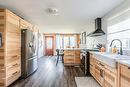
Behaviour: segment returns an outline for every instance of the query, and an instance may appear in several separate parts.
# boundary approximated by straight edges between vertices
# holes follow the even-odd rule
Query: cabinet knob
[[[127,68],[130,69],[130,67]]]

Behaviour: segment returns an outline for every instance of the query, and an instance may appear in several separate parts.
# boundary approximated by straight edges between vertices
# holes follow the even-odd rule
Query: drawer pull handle
[[[1,69],[1,71],[4,71],[6,69]]]
[[[11,74],[14,75],[18,73],[17,71],[13,73]]]
[[[99,65],[104,66],[102,63],[99,63]]]
[[[100,75],[103,79],[104,75],[104,72],[101,68],[100,70]]]
[[[16,54],[15,56],[11,56],[14,57],[18,57]]]
[[[130,67],[127,68],[130,69]]]
[[[11,68],[15,66],[20,65],[16,63],[17,64],[15,64],[11,66],[8,67]]]
[[[90,66],[93,66],[91,63]]]
[[[17,66],[19,64],[15,63],[17,64],[11,65],[13,66]]]

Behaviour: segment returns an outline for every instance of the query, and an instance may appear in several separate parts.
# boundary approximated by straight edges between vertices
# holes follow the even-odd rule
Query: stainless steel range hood
[[[101,22],[101,18],[97,18],[96,20],[95,18],[95,28],[96,30],[88,34],[87,36],[93,37],[105,35],[105,32],[103,31],[101,25],[102,27]]]

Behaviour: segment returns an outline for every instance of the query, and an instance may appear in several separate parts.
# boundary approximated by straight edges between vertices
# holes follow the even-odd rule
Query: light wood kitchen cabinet
[[[97,80],[102,87],[104,87],[104,64],[103,64],[99,61],[95,59],[95,75],[94,75],[96,80]]]
[[[80,56],[80,50],[65,50],[64,53],[64,64],[66,64],[67,66],[67,64],[71,65],[76,64],[80,64],[81,63]]]
[[[105,82],[105,87],[117,87],[117,75],[109,70],[107,69],[105,69],[105,76],[104,74],[105,78],[104,76]]]
[[[94,72],[95,69],[95,62],[94,64],[95,61],[92,54],[90,54],[90,72],[93,77],[95,73],[95,70]]]
[[[106,64],[98,60],[98,58],[97,58],[92,54],[90,54],[90,72],[91,74],[97,81],[102,87],[117,87],[117,69],[114,69],[109,66]]]
[[[21,65],[20,61],[21,57],[21,41],[20,37],[21,37],[20,33],[19,22],[19,17],[15,15],[15,14],[6,9],[0,9],[0,33],[2,33],[2,47],[0,47],[0,87],[5,87],[9,85],[20,77],[21,73]]]
[[[119,83],[119,87],[130,87],[130,67],[127,66],[122,64],[119,64],[118,67],[119,79],[118,78],[119,82],[117,83]]]
[[[33,25],[25,20],[24,20],[20,18],[20,29],[28,29],[33,31]]]

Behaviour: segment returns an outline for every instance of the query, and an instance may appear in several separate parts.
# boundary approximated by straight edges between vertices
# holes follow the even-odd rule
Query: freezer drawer
[[[35,57],[26,61],[28,62],[27,66],[27,76],[28,76],[34,72],[34,70],[35,72],[38,67],[37,62],[37,58]]]

